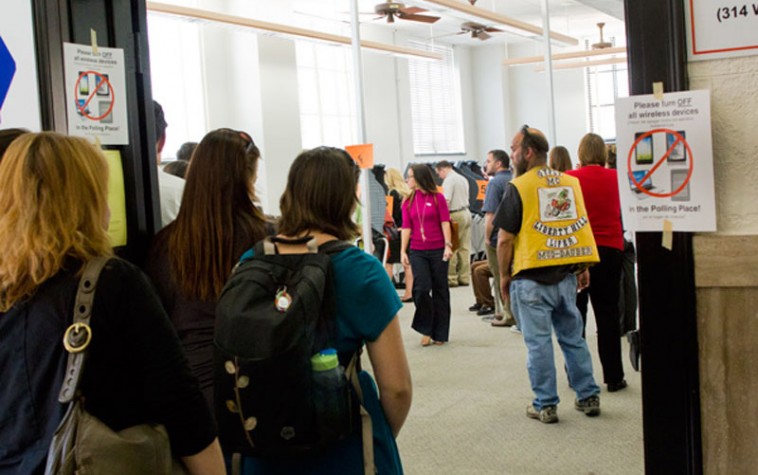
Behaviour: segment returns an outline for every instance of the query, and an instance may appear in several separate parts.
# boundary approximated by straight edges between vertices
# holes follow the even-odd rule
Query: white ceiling
[[[373,6],[383,2],[375,0],[358,0],[360,12],[366,12],[360,16],[361,22],[374,28],[389,29],[422,39],[432,38],[436,41],[472,46],[543,40],[530,34],[495,33],[488,41],[481,41],[466,34],[458,34],[461,24],[467,21],[474,21],[497,28],[502,26],[453,10],[449,10],[421,0],[404,0],[405,6],[418,6],[428,9],[426,14],[442,17],[437,23],[429,24],[405,20],[397,20],[391,24],[382,19],[376,19]],[[617,46],[625,45],[623,20],[612,16],[622,13],[623,0],[550,0],[550,29],[582,40],[587,39],[592,43],[599,40],[597,22],[606,22],[604,33],[606,39],[614,37]],[[289,14],[282,12],[285,18],[279,18],[279,22],[293,23],[301,26],[320,29],[326,26],[332,28],[343,28],[349,33],[349,0],[291,0]],[[542,27],[541,0],[478,0],[475,6]],[[468,0],[458,0],[464,4],[468,4]]]
[[[510,30],[500,33],[493,33],[489,40],[483,41],[473,38],[468,34],[459,34],[462,22],[473,21],[489,26],[502,29],[506,27],[450,9],[446,9],[422,0],[403,0],[404,5],[421,7],[429,10],[424,14],[438,16],[440,20],[432,24],[396,19],[395,23],[388,23],[374,14],[374,6],[383,0],[357,0],[361,13],[361,35],[367,39],[382,37],[381,41],[386,42],[387,32],[396,36],[475,47],[486,45],[524,43],[533,44],[537,51],[544,40],[541,36]],[[222,12],[254,19],[343,35],[350,36],[350,5],[353,0],[157,0],[162,2]],[[585,41],[591,44],[599,41],[597,22],[605,22],[604,36],[606,41],[613,40],[616,46],[625,46],[623,15],[623,0],[549,0],[551,30],[580,39],[579,46],[567,46],[561,43],[553,42],[559,51],[580,50],[585,48]],[[541,27],[542,17],[541,8],[543,0],[477,0],[476,7],[503,15]],[[468,6],[468,0],[456,0]]]

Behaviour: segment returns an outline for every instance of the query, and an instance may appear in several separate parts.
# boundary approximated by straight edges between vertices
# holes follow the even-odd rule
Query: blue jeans
[[[588,397],[599,394],[600,390],[594,379],[591,358],[586,341],[582,338],[583,322],[576,306],[576,277],[570,273],[560,283],[553,285],[546,285],[527,279],[512,280],[510,289],[513,312],[518,315],[518,324],[528,351],[527,367],[532,388],[535,395],[533,405],[538,411],[546,406],[557,405],[560,401],[557,391],[551,326],[554,330],[564,357],[569,379],[578,399],[582,400]]]

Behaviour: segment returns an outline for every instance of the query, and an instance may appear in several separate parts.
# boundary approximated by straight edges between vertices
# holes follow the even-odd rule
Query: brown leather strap
[[[92,334],[89,324],[91,317],[96,285],[101,271],[110,258],[101,255],[87,262],[82,276],[79,282],[73,310],[73,321],[64,334],[64,346],[69,353],[63,383],[59,395],[59,402],[64,403],[72,402],[78,388],[88,347]]]
[[[357,368],[359,364],[362,351],[360,350],[355,353],[351,359],[347,369],[347,376],[357,394],[360,404],[360,409],[363,449],[364,475],[376,475],[376,469],[374,461],[373,430],[371,418],[363,404],[364,399],[362,390],[358,376]]]

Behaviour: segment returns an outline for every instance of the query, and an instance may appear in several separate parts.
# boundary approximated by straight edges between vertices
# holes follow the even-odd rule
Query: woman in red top
[[[622,362],[619,322],[619,298],[623,245],[623,236],[618,183],[615,170],[605,168],[607,153],[605,143],[601,137],[592,133],[584,135],[577,151],[581,168],[565,172],[579,179],[589,219],[600,256],[600,263],[590,268],[590,286],[577,296],[577,305],[586,324],[587,303],[591,300],[595,316],[598,335],[598,348],[605,382],[610,393],[626,387]]]
[[[422,346],[428,346],[432,343],[441,345],[448,341],[450,321],[450,297],[447,279],[448,262],[452,254],[450,215],[445,197],[437,190],[430,167],[426,164],[414,164],[407,170],[407,181],[412,192],[402,205],[401,260],[404,265],[410,264],[414,276],[413,287],[413,299],[416,307],[412,328],[423,335],[421,342]]]

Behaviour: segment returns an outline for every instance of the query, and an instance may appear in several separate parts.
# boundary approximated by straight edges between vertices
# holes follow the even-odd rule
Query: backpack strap
[[[86,263],[83,274],[79,282],[73,310],[73,322],[65,331],[63,341],[64,347],[68,353],[67,366],[58,400],[62,403],[71,402],[75,396],[79,385],[87,349],[92,337],[92,332],[89,324],[92,314],[96,285],[101,271],[111,257],[99,256],[92,259]]]
[[[349,248],[354,247],[352,244],[346,241],[338,240],[337,239],[325,242],[318,247],[318,252],[326,254],[330,256],[337,254]]]
[[[352,357],[346,371],[348,380],[350,381],[355,391],[359,401],[359,407],[361,419],[362,443],[363,451],[364,475],[375,475],[376,471],[374,459],[373,434],[373,427],[371,417],[367,410],[365,409],[363,393],[358,376],[358,369],[362,349],[359,349]]]

